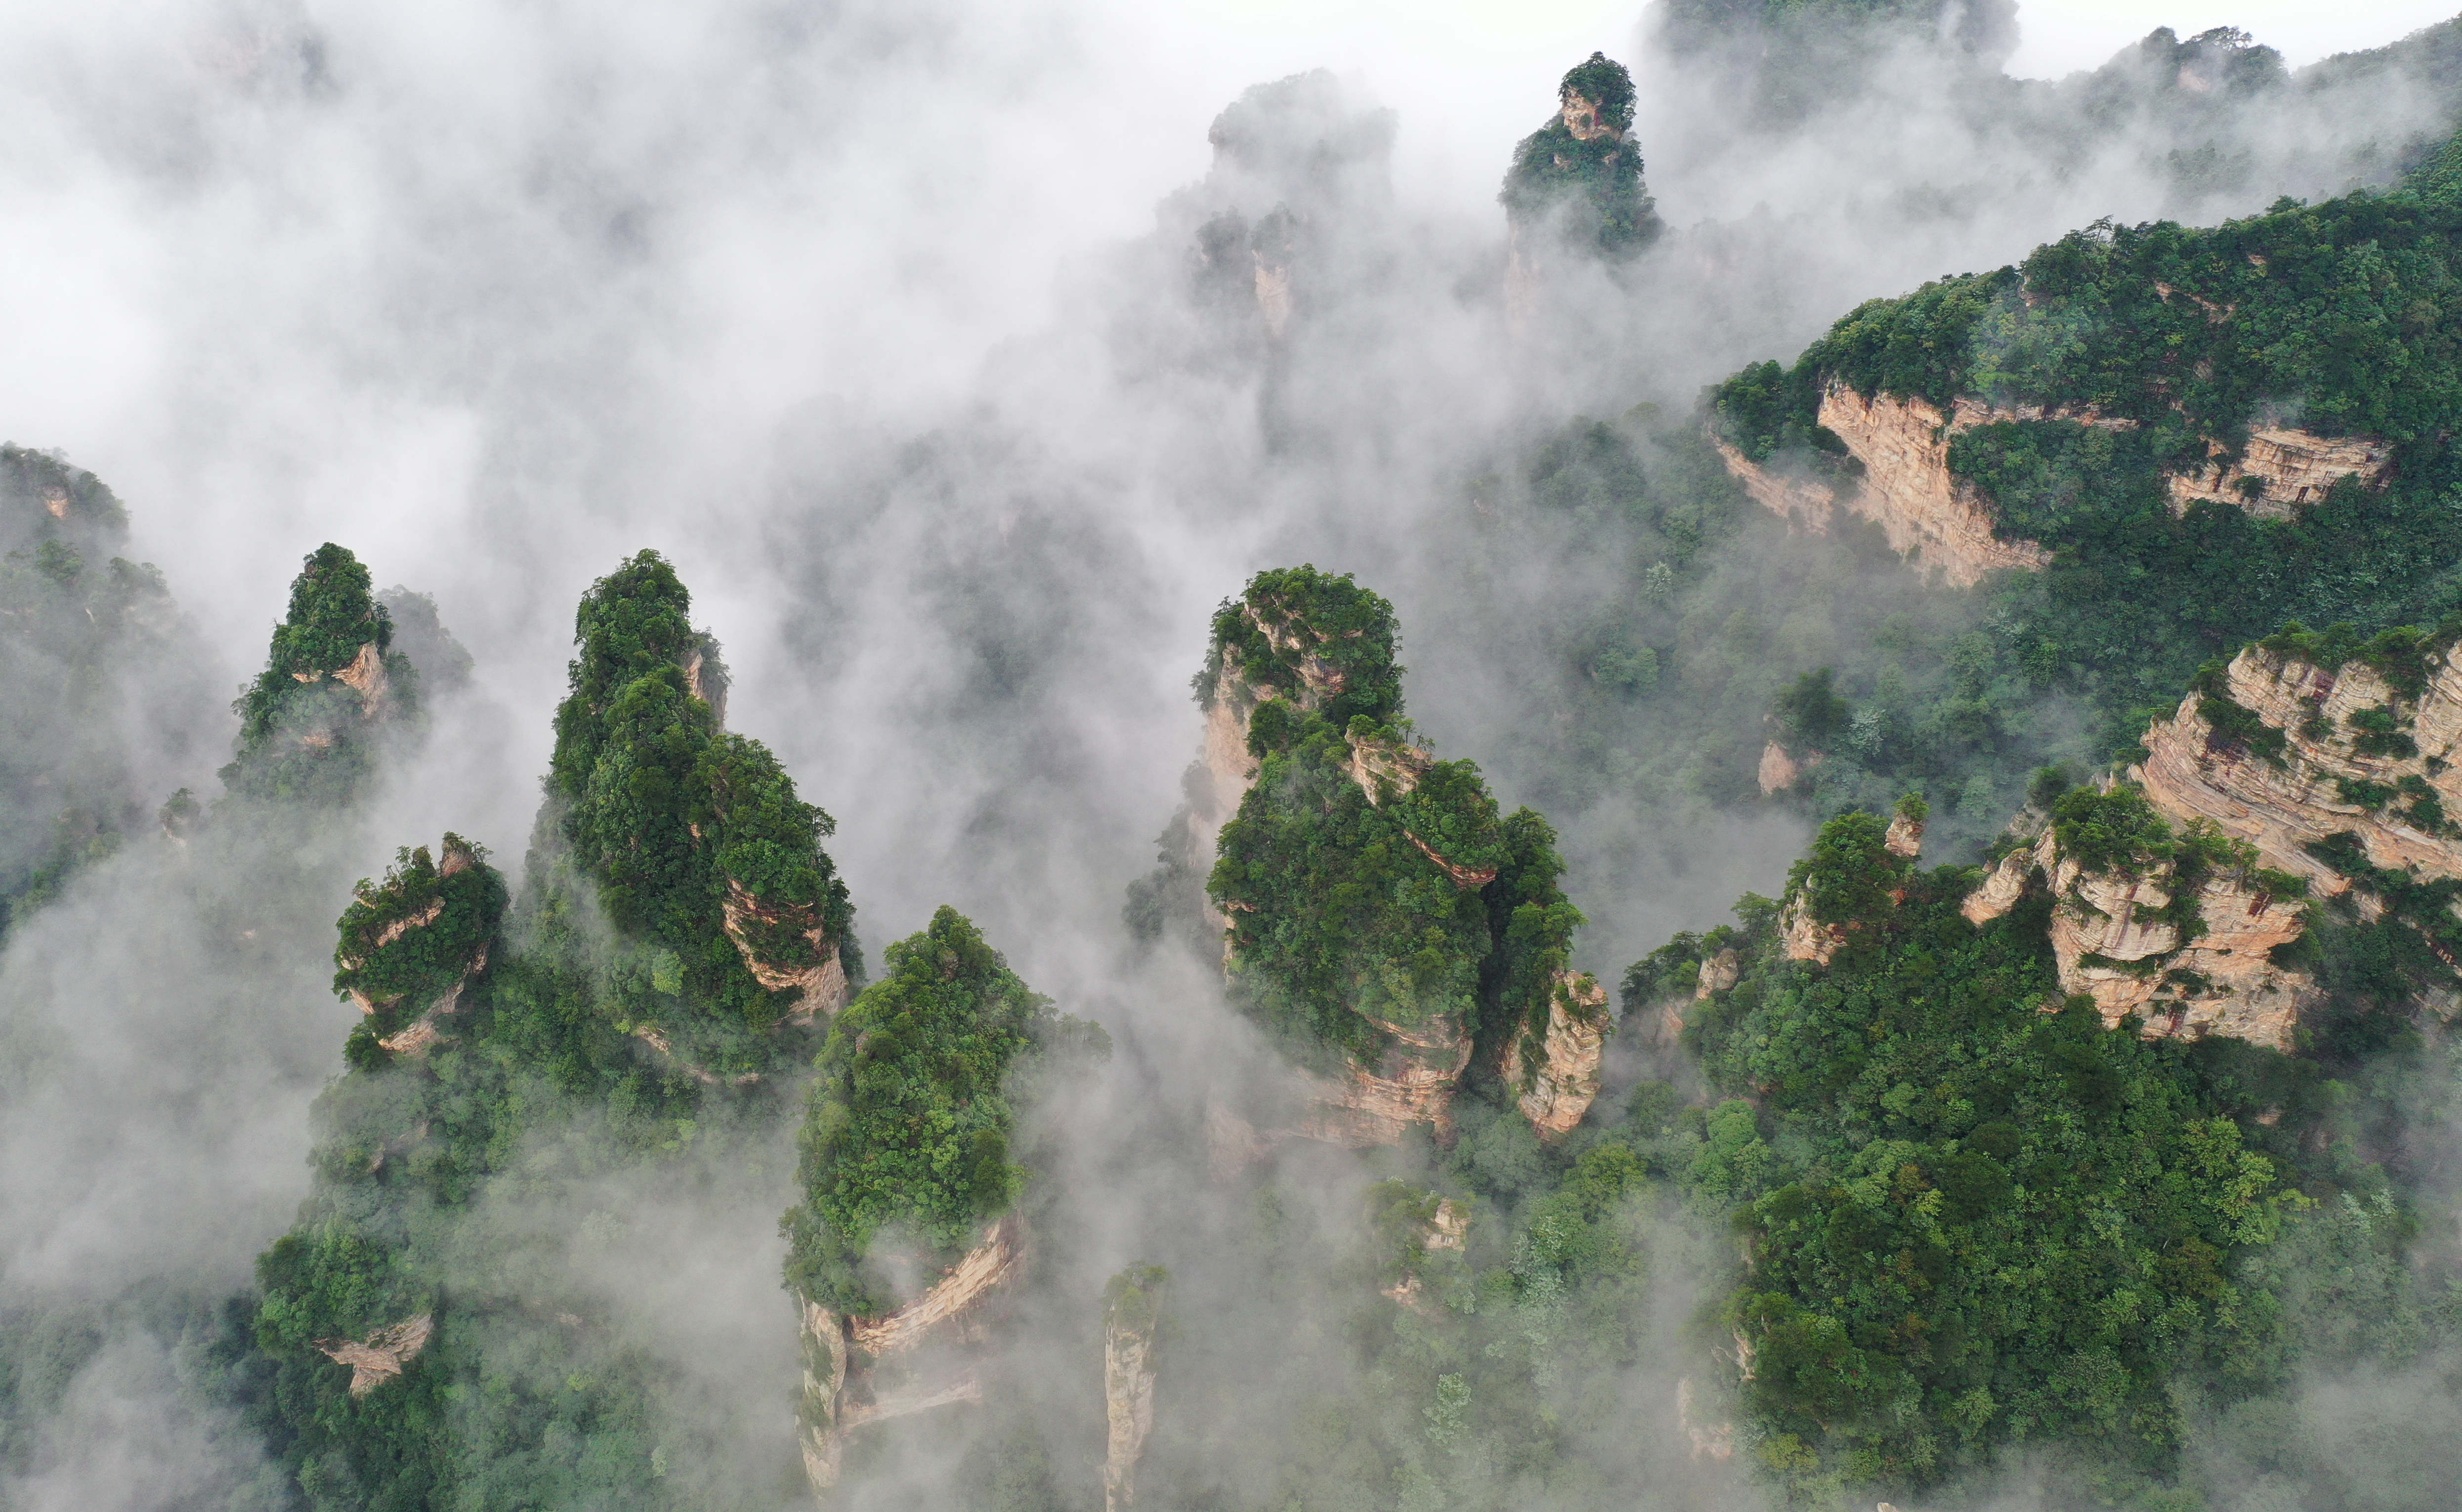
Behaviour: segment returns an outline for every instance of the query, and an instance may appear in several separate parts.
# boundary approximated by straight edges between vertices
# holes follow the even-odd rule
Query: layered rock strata
[[[942,1407],[981,1400],[981,1387],[967,1350],[988,1339],[987,1319],[997,1300],[1014,1286],[1024,1270],[1027,1238],[1023,1220],[1011,1214],[989,1227],[980,1242],[916,1299],[879,1317],[855,1317],[798,1297],[803,1372],[798,1413],[798,1443],[814,1491],[826,1497],[839,1481],[847,1435],[861,1427]]]
[[[2332,486],[2347,476],[2372,486],[2382,483],[2391,461],[2390,445],[2365,437],[2327,438],[2287,427],[2253,427],[2246,446],[2235,457],[2221,446],[2213,447],[2208,465],[2195,473],[2172,475],[2167,485],[2173,512],[2183,514],[2192,503],[2208,502],[2236,506],[2260,518],[2288,519],[2301,507],[2322,498]]]
[[[2381,674],[2356,661],[2330,672],[2290,656],[2252,645],[2231,662],[2225,673],[2229,702],[2248,711],[2282,743],[2273,759],[2215,729],[2201,711],[2203,696],[2192,692],[2170,720],[2154,724],[2146,738],[2147,761],[2131,771],[2157,808],[2182,820],[2203,818],[2226,834],[2254,844],[2266,865],[2303,875],[2322,895],[2341,895],[2351,882],[2306,848],[2345,832],[2357,836],[2371,864],[2430,879],[2462,876],[2462,838],[2437,810],[2462,813],[2462,672],[2448,651],[2430,658],[2422,695],[2404,701]],[[2372,741],[2355,722],[2390,715],[2398,728],[2391,739]],[[2418,802],[2422,792],[2438,800],[2433,809]]]
[[[722,902],[722,928],[757,983],[769,990],[793,990],[798,994],[787,1016],[788,1022],[805,1026],[843,1008],[851,999],[851,986],[839,949],[816,909],[801,905],[765,903],[729,876]],[[764,955],[754,941],[755,932],[767,933],[783,925],[807,940],[813,959],[808,963],[773,961]]]
[[[2088,996],[2107,1026],[2134,1014],[2148,1038],[2228,1036],[2283,1050],[2291,1049],[2300,1015],[2316,997],[2315,983],[2304,974],[2274,963],[2270,953],[2300,937],[2305,927],[2304,899],[2267,889],[2252,866],[2218,868],[2200,881],[2192,896],[2202,931],[2184,940],[2177,875],[2170,863],[2136,874],[2089,872],[2061,851],[2056,834],[2048,829],[2032,846],[2011,853],[1961,906],[1966,918],[1979,925],[2009,911],[2039,875],[2056,900],[2049,931],[2062,990]]]
[[[1998,537],[1989,498],[1950,473],[1949,443],[1959,433],[1985,424],[2050,419],[2117,430],[2137,429],[2136,421],[2101,415],[2089,407],[1990,404],[1961,396],[1946,415],[1929,401],[1882,393],[1867,396],[1834,379],[1825,389],[1816,417],[1862,467],[1861,479],[1842,484],[1758,465],[1723,439],[1712,438],[1725,466],[1757,503],[1812,534],[1826,534],[1837,508],[1880,525],[1891,548],[1954,587],[1972,587],[1993,570],[2041,570],[2051,554],[2037,543]],[[2261,518],[2286,519],[2348,476],[2378,486],[2390,466],[2391,447],[2369,438],[2327,438],[2286,427],[2258,426],[2239,453],[2214,444],[2205,467],[2166,479],[2168,497],[2175,514],[2199,501],[2230,505]]]
[[[2004,541],[1994,534],[1991,509],[1977,488],[1954,479],[1947,464],[1950,441],[1958,431],[1992,421],[2030,417],[1962,402],[1947,417],[1924,400],[1878,395],[1868,398],[1834,381],[1823,395],[1818,422],[1835,434],[1864,469],[1861,485],[1846,502],[1849,510],[1881,526],[1890,547],[1927,572],[1937,571],[1952,587],[1972,587],[1994,570],[2038,570],[2049,564],[2050,554],[2035,543]]]

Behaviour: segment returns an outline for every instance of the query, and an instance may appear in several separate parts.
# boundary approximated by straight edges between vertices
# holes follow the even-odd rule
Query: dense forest
[[[2462,1472],[2462,1197],[2451,1149],[2462,1100],[2462,22],[2297,72],[2243,32],[2161,32],[2061,82],[2010,79],[2015,5],[1683,0],[1654,10],[1634,69],[1597,51],[1564,74],[1539,130],[1491,146],[1474,234],[1406,205],[1387,174],[1399,119],[1319,73],[1251,88],[1213,122],[1214,167],[1061,300],[1097,317],[1006,340],[964,400],[904,430],[795,411],[754,505],[692,498],[502,542],[490,596],[412,592],[316,529],[235,698],[160,505],[42,450],[0,450],[0,1512],[64,1505],[434,1512],[594,1507],[1439,1512],[1491,1507],[2385,1509],[2435,1505]],[[1852,118],[1890,133],[1958,130],[2006,184],[1904,180],[1829,225],[1808,145]],[[1752,151],[1786,159],[1764,205],[1722,220],[1701,176]],[[2100,177],[2162,214],[2026,220]],[[594,253],[657,269],[668,223],[635,206]],[[1984,268],[1917,282],[1869,225]],[[1687,89],[1719,97],[1719,147],[1667,125]],[[559,587],[544,642],[500,598]],[[504,463],[505,522],[538,478]],[[107,1490],[97,1466],[170,1445]]]

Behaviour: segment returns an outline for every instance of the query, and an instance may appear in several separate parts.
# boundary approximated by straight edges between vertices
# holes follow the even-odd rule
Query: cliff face
[[[722,905],[723,929],[756,982],[767,990],[794,990],[797,994],[787,1022],[807,1026],[846,1006],[852,989],[838,945],[817,909],[797,904],[767,903],[751,895],[738,880],[728,876]],[[809,963],[775,961],[763,953],[755,940],[780,928],[806,940],[814,959]]]
[[[2049,553],[2034,543],[2002,541],[1993,534],[1990,510],[1977,490],[1952,478],[1947,463],[1950,439],[1960,430],[1996,419],[2024,418],[1961,402],[1947,418],[1926,401],[1880,395],[1868,398],[1835,382],[1823,394],[1818,421],[1838,436],[1864,469],[1862,485],[1846,502],[1850,510],[1880,525],[1892,548],[1928,572],[1937,570],[1951,586],[1971,587],[1990,572],[2006,569],[2036,570],[2049,564]]]
[[[797,1297],[804,1366],[797,1434],[809,1477],[817,1494],[827,1495],[838,1481],[847,1434],[864,1426],[944,1406],[981,1400],[981,1390],[968,1350],[988,1338],[987,1315],[1023,1274],[1026,1236],[1023,1220],[1011,1214],[985,1231],[983,1242],[941,1274],[922,1294],[886,1314],[865,1318],[844,1314],[804,1296]]]
[[[1605,1043],[1610,1024],[1606,991],[1592,977],[1566,971],[1554,981],[1545,1032],[1539,1039],[1538,1053],[1525,1063],[1523,1047],[1529,1036],[1516,1036],[1508,1042],[1502,1070],[1507,1088],[1520,1088],[1518,1106],[1544,1139],[1561,1136],[1578,1124],[1601,1091]]]
[[[2171,719],[2154,725],[2146,739],[2149,759],[2133,772],[2157,806],[2183,818],[2209,819],[2220,832],[2255,845],[2267,865],[2305,876],[2324,896],[2340,895],[2350,880],[2306,849],[2343,832],[2355,834],[2372,865],[2432,879],[2462,876],[2462,840],[2443,812],[2462,809],[2462,769],[2453,766],[2462,741],[2462,672],[2448,651],[2430,658],[2421,697],[2405,701],[2381,674],[2354,660],[2334,672],[2255,645],[2231,661],[2225,676],[2229,702],[2251,714],[2282,748],[2273,760],[2208,721],[2202,695],[2191,693]],[[2386,732],[2372,740],[2364,724],[2382,721]]]
[[[2204,501],[2235,506],[2259,518],[2287,519],[2301,506],[2321,498],[2333,484],[2348,476],[2372,486],[2383,481],[2391,458],[2390,445],[2368,438],[2326,438],[2287,427],[2253,426],[2246,448],[2235,459],[2221,446],[2214,446],[2207,468],[2195,473],[2171,476],[2167,486],[2174,512],[2184,512],[2190,504]]]
[[[1947,416],[1926,400],[1860,392],[1833,378],[1823,391],[1817,421],[1838,438],[1864,471],[1861,479],[1843,487],[1819,479],[1765,469],[1722,439],[1712,439],[1727,468],[1757,503],[1814,534],[1825,534],[1837,507],[1881,526],[1891,547],[1926,572],[1937,571],[1951,586],[1971,587],[1989,572],[2005,569],[2039,570],[2050,562],[2050,553],[2035,542],[2003,540],[1993,533],[1991,503],[1977,488],[1952,476],[1947,459],[1953,438],[1979,425],[2053,419],[2116,430],[2134,430],[2138,422],[2084,409],[2023,404],[1996,406],[1961,396]],[[2175,514],[2199,501],[2229,505],[2261,518],[2285,519],[2346,476],[2373,485],[2383,481],[2392,457],[2389,445],[2368,438],[2324,438],[2292,428],[2258,426],[2236,457],[2216,443],[2205,468],[2170,477],[2165,485]]]
[[[1317,1106],[1302,1121],[1299,1132],[1306,1137],[1354,1149],[1397,1144],[1414,1125],[1430,1124],[1442,1131],[1451,1127],[1450,1108],[1460,1078],[1470,1064],[1474,1046],[1467,1026],[1453,1015],[1434,1015],[1424,1024],[1408,1027],[1371,1019],[1389,1037],[1383,1052],[1371,1066],[1354,1066],[1341,1080],[1317,1080]]]
[[[1104,1476],[1106,1512],[1127,1512],[1134,1503],[1135,1470],[1153,1428],[1157,1373],[1155,1359],[1166,1275],[1159,1266],[1134,1266],[1114,1277],[1106,1289],[1104,1351],[1107,1444]]]
[[[2174,906],[2183,892],[2175,864],[2164,864],[2135,872],[2091,871],[2062,852],[2056,833],[2047,830],[2031,848],[2011,853],[1961,908],[1978,925],[2006,912],[2025,894],[2030,876],[2040,874],[2055,899],[2050,938],[2062,990],[2090,997],[2107,1026],[2136,1014],[2148,1038],[2228,1036],[2283,1050],[2291,1049],[2300,1014],[2316,997],[2315,983],[2302,973],[2275,964],[2269,953],[2299,939],[2305,927],[2304,899],[2270,889],[2251,866],[2214,868],[2188,889],[2193,910]],[[2184,921],[2192,917],[2202,928],[2186,941]]]

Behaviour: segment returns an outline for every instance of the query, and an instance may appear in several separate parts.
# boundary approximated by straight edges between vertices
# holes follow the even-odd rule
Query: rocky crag
[[[2365,643],[2292,630],[2208,669],[2172,716],[2148,730],[2145,761],[2099,790],[2064,797],[2040,833],[2007,854],[1964,906],[1976,922],[2003,914],[2033,886],[2057,897],[2051,933],[2063,988],[2090,996],[2108,1024],[2133,1014],[2149,1035],[2227,1035],[2289,1050],[2303,1014],[2320,1000],[2315,980],[2282,960],[2312,927],[2311,901],[2340,900],[2359,921],[2400,923],[2430,959],[2422,997],[2450,994],[2458,928],[2450,899],[2462,890],[2462,832],[2446,815],[2462,791],[2451,763],[2462,738],[2462,670],[2451,666],[2451,639],[2397,631]]]
[[[1128,1512],[1135,1503],[1135,1473],[1154,1425],[1159,1341],[1169,1275],[1160,1265],[1134,1265],[1118,1274],[1107,1285],[1104,1301],[1104,1375],[1107,1436],[1104,1475],[1105,1512]]]
[[[1023,1149],[1013,1098],[1033,1102],[1037,1088],[1109,1051],[1100,1028],[1061,1015],[1019,980],[969,921],[944,906],[924,932],[889,947],[885,974],[835,1018],[818,1061],[801,1142],[803,1200],[786,1216],[788,1285],[795,1297],[804,1365],[797,1436],[814,1491],[827,1496],[845,1475],[847,1456],[877,1424],[983,1400],[983,1351],[996,1338],[1002,1304],[1025,1279],[1031,1253],[1022,1198],[1036,1157]]]
[[[256,800],[337,805],[360,796],[377,773],[379,741],[415,721],[420,709],[417,673],[406,655],[392,648],[392,616],[373,594],[370,571],[345,549],[328,542],[307,557],[292,586],[288,615],[273,633],[266,668],[234,706],[243,721],[237,754],[220,774],[232,793]]]
[[[317,1177],[295,1227],[262,1257],[256,1336],[284,1465],[307,1482],[345,1488],[358,1504],[414,1501],[463,1474],[476,1435],[492,1443],[530,1432],[535,1400],[561,1393],[584,1415],[649,1422],[659,1390],[646,1358],[612,1344],[603,1294],[561,1282],[565,1235],[513,1237],[488,1225],[486,1196],[501,1178],[524,1181],[525,1201],[686,1162],[717,1138],[771,1146],[785,1110],[772,1078],[810,1055],[816,1029],[858,974],[846,895],[820,845],[828,816],[803,802],[764,746],[721,728],[712,701],[725,692],[713,640],[690,627],[688,595],[663,560],[644,552],[594,586],[578,612],[571,694],[557,711],[553,763],[520,887],[510,887],[481,847],[451,833],[435,849],[403,850],[381,878],[360,882],[338,923],[334,989],[360,1009],[339,1078],[318,1101]],[[275,664],[260,686],[357,709],[399,701],[412,683],[385,650],[360,574],[331,558],[306,583],[305,626],[326,637],[277,634]],[[684,1506],[706,1489],[649,1462],[650,1436],[623,1475]],[[275,717],[270,761],[290,761],[299,721]],[[918,1300],[918,1327],[967,1305],[944,1293]],[[489,1244],[514,1251],[473,1272],[462,1258]],[[551,1132],[574,1126],[591,1135],[558,1145]]]
[[[1580,918],[1555,885],[1562,869],[1544,820],[1527,810],[1501,817],[1472,764],[1437,761],[1403,721],[1391,605],[1350,581],[1305,568],[1259,574],[1241,599],[1222,605],[1198,692],[1206,714],[1205,753],[1182,824],[1189,850],[1213,831],[1215,860],[1206,890],[1234,997],[1285,1038],[1317,1075],[1315,1108],[1300,1124],[1305,1136],[1355,1147],[1394,1142],[1415,1125],[1447,1128],[1452,1101],[1482,1044],[1540,1126],[1553,1134],[1573,1127],[1595,1095],[1608,1017],[1604,992],[1569,966],[1570,939]]]
[[[1557,112],[1544,125],[1519,143],[1499,198],[1506,210],[1509,241],[1502,293],[1508,319],[1517,331],[1526,330],[1554,267],[1569,258],[1610,263],[1628,260],[1652,245],[1663,229],[1643,181],[1644,162],[1631,134],[1634,103],[1633,82],[1624,66],[1595,53],[1561,80]]]

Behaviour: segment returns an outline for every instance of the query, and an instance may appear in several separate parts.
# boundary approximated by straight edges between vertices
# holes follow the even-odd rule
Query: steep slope
[[[837,1486],[853,1430],[982,1396],[966,1346],[982,1341],[1001,1299],[1025,1280],[1029,1238],[1012,1093],[1028,1063],[1049,1056],[1062,1067],[1109,1050],[1100,1028],[1057,1014],[1008,969],[970,922],[944,905],[925,931],[888,947],[884,974],[831,1026],[801,1137],[803,1201],[786,1216],[788,1282],[797,1301],[805,1366],[797,1426],[807,1473],[818,1495]]]
[[[406,850],[381,879],[361,883],[338,924],[335,987],[365,1015],[344,1050],[349,1071],[317,1100],[316,1182],[294,1228],[260,1261],[253,1415],[278,1463],[322,1505],[704,1505],[729,1499],[746,1472],[702,1422],[693,1381],[629,1331],[622,1282],[611,1295],[605,1249],[636,1222],[623,1193],[760,1177],[792,1112],[778,1074],[807,1055],[855,967],[850,905],[819,841],[829,827],[757,742],[720,731],[708,695],[723,687],[713,642],[689,627],[689,597],[665,562],[644,551],[594,585],[578,611],[571,694],[558,710],[555,753],[523,885],[512,889],[479,847],[448,833],[439,851]],[[670,1246],[679,1237],[643,1227],[627,1243]],[[535,1222],[559,1210],[588,1221]]]
[[[1342,1144],[1392,1143],[1415,1123],[1446,1127],[1451,1102],[1479,1045],[1511,1060],[1515,1090],[1551,1129],[1571,1127],[1595,1093],[1605,995],[1569,966],[1570,939],[1581,918],[1555,885],[1562,869],[1546,822],[1526,810],[1501,817],[1472,763],[1436,761],[1403,721],[1391,606],[1351,580],[1303,568],[1262,573],[1219,612],[1199,694],[1207,713],[1204,810],[1193,804],[1186,819],[1193,841],[1237,793],[1237,810],[1220,827],[1206,895],[1223,922],[1222,958],[1235,998],[1314,1069],[1332,1073],[1306,1133]]]
[[[616,957],[628,966],[609,983],[601,1008],[647,1046],[701,1076],[753,1077],[790,1062],[794,1030],[809,1029],[849,1000],[853,906],[819,843],[834,827],[827,812],[804,802],[766,746],[721,727],[724,680],[714,640],[689,627],[689,594],[663,559],[644,551],[592,587],[577,612],[572,691],[556,712],[556,745],[528,867],[526,909],[549,930],[539,954],[571,973],[589,969],[607,947],[581,929],[593,898],[616,931]]]
[[[2059,897],[2051,934],[2063,989],[2090,996],[2110,1025],[2134,1014],[2149,1035],[2224,1034],[2288,1051],[2328,998],[2313,972],[2315,930],[2336,923],[2374,935],[2383,1008],[2452,1002],[2462,962],[2462,923],[2451,904],[2462,892],[2462,832],[2447,817],[2447,803],[2461,800],[2449,767],[2462,726],[2450,658],[2456,636],[2400,628],[2365,640],[2348,631],[2314,635],[2297,626],[2206,668],[2172,716],[2155,721],[2127,779],[2059,799],[2041,832],[2011,850],[1964,907],[1976,922],[2003,914],[2032,888]],[[2321,919],[2309,900],[2333,905]]]
[[[2462,417],[2462,356],[2452,335],[2462,304],[2461,216],[2432,163],[2398,191],[2297,205],[2211,228],[2096,226],[2041,248],[2017,267],[1937,281],[1904,298],[1873,301],[1843,318],[1792,366],[1750,367],[1712,391],[1712,423],[1731,470],[1762,504],[1820,529],[1837,508],[1874,520],[1901,553],[1964,586],[2007,569],[2047,570],[2041,595],[2062,625],[2043,653],[2099,705],[2114,750],[2136,733],[2131,712],[2174,690],[2217,648],[2274,632],[2290,617],[2380,628],[2429,614],[2436,572],[2462,550],[2462,536],[2438,501],[2457,478],[2443,438]]]

